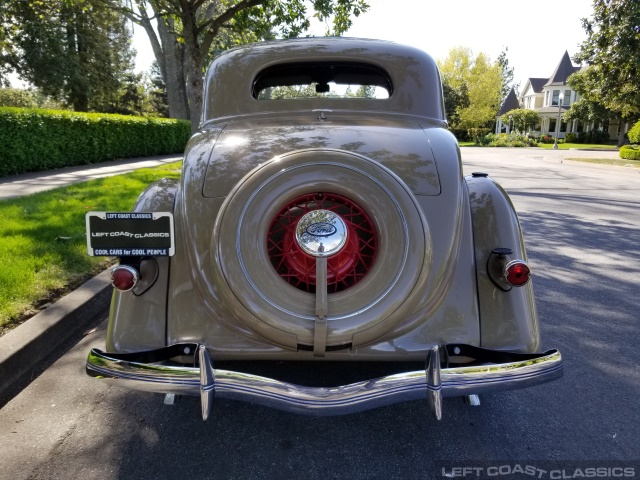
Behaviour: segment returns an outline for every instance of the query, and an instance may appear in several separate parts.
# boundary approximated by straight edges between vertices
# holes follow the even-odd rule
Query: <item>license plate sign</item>
[[[87,238],[87,248],[89,256],[171,256],[175,254],[173,213],[168,212],[88,212],[86,216]]]

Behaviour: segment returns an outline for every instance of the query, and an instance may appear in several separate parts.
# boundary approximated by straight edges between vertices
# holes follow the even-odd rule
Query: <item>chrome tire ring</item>
[[[330,295],[327,346],[349,344],[355,334],[382,322],[401,306],[406,307],[416,283],[428,274],[431,256],[431,246],[428,228],[422,212],[406,185],[387,169],[365,157],[343,151],[312,149],[283,155],[255,169],[236,186],[223,205],[217,218],[212,241],[213,263],[221,293],[226,304],[242,305],[245,315],[236,307],[235,314],[246,327],[276,343],[283,332],[295,335],[299,344],[312,345],[315,320],[315,295],[287,284],[272,267],[265,241],[273,218],[286,203],[302,195],[319,191],[329,192],[347,197],[366,210],[378,234],[378,260],[364,279],[352,288]],[[256,319],[263,323],[258,329],[254,324]],[[385,331],[395,326],[391,323]]]

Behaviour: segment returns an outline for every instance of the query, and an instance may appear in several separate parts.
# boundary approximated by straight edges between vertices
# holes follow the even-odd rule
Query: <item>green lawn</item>
[[[608,144],[605,145],[601,144],[589,144],[567,143],[559,143],[558,148],[563,150],[568,149],[574,148],[581,149],[607,149],[605,150],[617,149],[616,145]],[[538,146],[542,148],[551,149],[553,148],[553,143],[547,144],[539,143]]]
[[[105,267],[110,260],[103,257],[89,257],[86,252],[85,213],[89,211],[129,211],[142,190],[153,181],[164,177],[179,178],[181,161],[153,168],[146,168],[123,175],[89,181],[16,199],[0,201],[0,330],[18,322],[39,307],[78,285]]]
[[[627,167],[640,168],[640,160],[615,159],[593,158],[566,158],[566,160],[579,162],[588,163],[619,166],[623,167]]]

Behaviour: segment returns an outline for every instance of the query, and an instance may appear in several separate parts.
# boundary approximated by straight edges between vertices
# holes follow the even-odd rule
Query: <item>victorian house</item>
[[[566,133],[574,133],[596,129],[602,129],[608,132],[611,139],[616,139],[622,127],[626,133],[628,124],[621,124],[615,120],[603,125],[584,125],[578,120],[571,121],[568,125],[562,119],[569,108],[580,96],[568,85],[567,80],[571,74],[581,70],[581,68],[573,65],[567,51],[566,51],[550,77],[546,78],[529,78],[524,86],[522,95],[518,99],[518,107],[513,107],[513,99],[507,97],[499,114],[499,116],[514,108],[532,109],[536,111],[540,118],[539,124],[531,133],[536,136],[546,134],[555,135],[558,118],[560,118],[559,138],[564,138]],[[504,130],[500,121],[498,121],[500,129],[496,126],[496,132]]]
[[[578,94],[567,84],[567,80],[570,75],[580,70],[580,67],[574,67],[566,50],[563,56],[550,77],[546,78],[529,78],[525,84],[520,101],[521,108],[536,110],[540,118],[540,124],[537,129],[542,134],[554,134],[556,130],[556,124],[558,117],[562,118],[571,105],[577,100]],[[572,122],[568,125],[561,119],[560,132],[560,139],[568,132],[574,132],[579,127],[576,122]]]

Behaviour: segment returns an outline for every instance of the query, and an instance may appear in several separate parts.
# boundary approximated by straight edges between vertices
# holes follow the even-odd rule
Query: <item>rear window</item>
[[[382,69],[373,65],[358,63],[328,62],[316,62],[312,63],[296,63],[284,64],[270,67],[260,72],[253,81],[252,92],[253,97],[259,100],[298,99],[311,98],[348,98],[387,99],[392,95],[393,89],[389,74]]]

